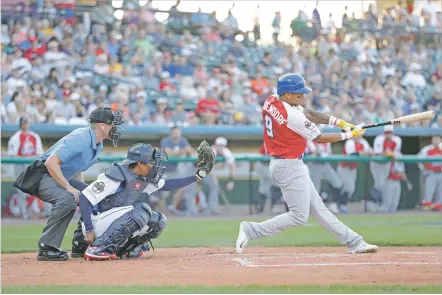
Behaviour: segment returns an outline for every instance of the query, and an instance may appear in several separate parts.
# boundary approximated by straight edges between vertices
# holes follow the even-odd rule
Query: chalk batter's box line
[[[269,265],[265,264],[253,264],[253,262],[246,258],[232,258],[232,261],[237,262],[243,267],[256,268],[272,268],[295,267],[316,267],[321,266],[325,267],[330,266],[350,266],[373,265],[371,266],[380,265],[398,265],[396,266],[405,265],[441,265],[440,262],[395,262],[394,261],[388,262],[365,262],[343,263],[300,263],[278,264]]]
[[[265,259],[268,258],[275,258],[279,257],[286,258],[315,258],[327,257],[331,258],[350,257],[355,257],[355,254],[326,253],[320,253],[316,254],[312,253],[295,253],[291,252],[285,253],[280,252],[278,253],[258,253],[242,254],[242,256],[251,257],[257,257]],[[431,255],[442,256],[442,252],[417,252],[400,251],[396,252],[389,253],[395,255]],[[214,253],[209,255],[217,257],[238,257],[238,254],[230,253]]]

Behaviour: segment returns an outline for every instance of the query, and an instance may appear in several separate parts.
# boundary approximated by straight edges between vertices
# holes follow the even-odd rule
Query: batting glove
[[[359,128],[355,128],[355,129],[349,132],[341,133],[341,136],[342,140],[345,140],[358,137],[362,137],[365,132],[365,129]]]
[[[355,130],[355,125],[347,122],[341,119],[340,119],[335,118],[337,117],[331,116],[329,120],[329,125],[331,125],[336,126],[343,130],[347,132],[352,131],[354,128]]]

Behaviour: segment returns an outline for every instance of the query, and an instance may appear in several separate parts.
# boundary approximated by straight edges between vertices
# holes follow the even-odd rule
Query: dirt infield
[[[344,248],[257,248],[249,247],[243,255],[235,255],[231,248],[180,248],[156,249],[154,257],[147,259],[125,261],[121,260],[100,262],[92,262],[74,258],[64,262],[37,262],[35,253],[2,255],[2,282],[3,286],[16,285],[184,285],[224,286],[229,285],[286,285],[309,284],[319,285],[342,284],[401,284],[412,285],[439,284],[442,280],[442,251],[440,247],[395,247],[381,248],[377,254],[349,255]]]

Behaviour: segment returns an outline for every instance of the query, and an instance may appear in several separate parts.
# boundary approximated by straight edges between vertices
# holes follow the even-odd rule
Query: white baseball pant
[[[381,206],[380,211],[389,212],[395,212],[397,211],[400,200],[401,190],[401,181],[397,180],[388,179],[384,185],[381,192],[382,192],[382,202]]]
[[[91,215],[92,225],[93,223],[96,238],[99,238],[108,228],[115,220],[119,218],[126,213],[133,210],[133,206],[125,206],[123,207],[119,207],[113,208],[105,212],[103,212],[97,215]],[[140,236],[148,232],[149,227],[146,224],[146,226],[134,233],[132,237]],[[82,221],[82,229],[84,236],[86,233],[84,223]]]
[[[310,177],[316,189],[320,194],[321,190],[321,183],[324,178],[330,185],[336,189],[341,189],[342,185],[341,179],[340,179],[335,170],[330,163],[317,163],[313,162],[308,165],[309,169]]]
[[[388,178],[391,163],[382,163],[371,161],[369,165],[370,169],[374,182],[374,188],[379,191],[382,191],[382,189]]]
[[[346,167],[339,165],[337,169],[337,172],[340,177],[341,180],[343,185],[342,190],[343,193],[348,193],[348,197],[351,198],[354,193],[355,189],[355,186],[357,178],[357,170],[355,167],[354,169]]]
[[[321,226],[331,233],[342,244],[346,244],[357,238],[361,238],[358,234],[351,230],[332,214],[324,204],[321,198],[315,188],[309,176],[308,168],[300,159],[273,159],[270,164],[270,172],[272,177],[275,182],[282,190],[283,197],[289,208],[289,212],[277,216],[273,218],[260,223],[254,222],[244,222],[244,229],[245,233],[249,241],[276,234],[288,228],[292,227],[301,226],[307,223],[310,214],[317,219]]]
[[[269,170],[269,165],[261,162],[256,162],[255,166],[255,170],[259,178],[259,181],[258,192],[267,196],[270,196],[270,190],[272,185],[274,185],[274,182],[271,177]]]
[[[433,196],[435,196],[434,201],[436,203],[442,203],[442,174],[440,171],[439,173],[435,172],[430,172],[430,174],[426,176],[425,180],[425,184],[424,201],[432,202],[433,200]]]

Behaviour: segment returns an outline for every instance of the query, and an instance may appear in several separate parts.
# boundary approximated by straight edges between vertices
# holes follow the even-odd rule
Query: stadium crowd
[[[261,124],[260,107],[267,96],[274,93],[278,76],[288,72],[295,72],[306,77],[307,83],[313,87],[312,99],[307,101],[315,108],[353,122],[376,122],[424,110],[440,110],[442,95],[442,56],[441,35],[442,25],[436,2],[431,0],[418,9],[400,2],[377,16],[372,6],[359,21],[343,13],[343,29],[335,29],[332,18],[321,21],[317,7],[310,18],[301,10],[291,23],[296,45],[287,45],[279,40],[281,17],[290,17],[285,13],[276,12],[272,24],[260,24],[257,18],[252,32],[240,32],[233,8],[224,21],[218,22],[215,14],[179,12],[179,1],[170,9],[167,24],[157,21],[150,1],[143,7],[127,6],[120,22],[113,18],[77,16],[71,12],[75,7],[59,8],[60,1],[48,0],[18,17],[3,17],[1,41],[2,51],[1,71],[2,77],[1,122],[17,124],[21,117],[27,117],[31,123],[76,124],[87,124],[87,116],[97,107],[106,105],[124,112],[130,125],[141,126],[148,124]],[[273,27],[273,44],[263,46],[260,42],[260,25]],[[101,12],[112,9],[109,3],[101,5]],[[431,126],[442,127],[440,119]],[[99,6],[95,16],[100,14]]]

